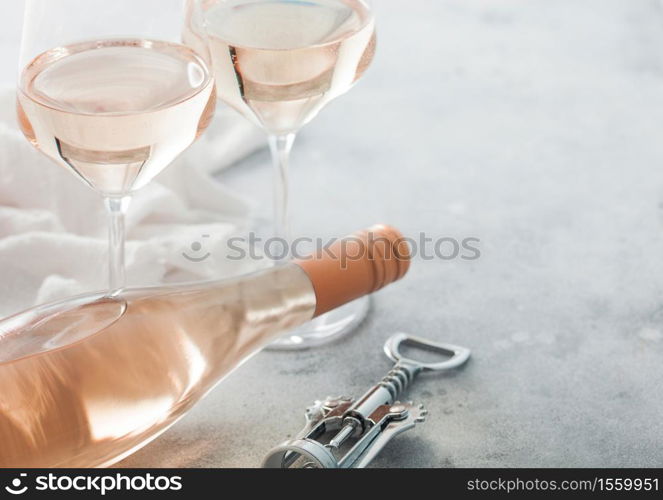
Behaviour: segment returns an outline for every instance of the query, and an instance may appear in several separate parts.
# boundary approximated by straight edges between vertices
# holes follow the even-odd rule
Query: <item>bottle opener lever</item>
[[[396,399],[409,387],[419,373],[427,371],[442,372],[462,366],[470,358],[470,350],[459,346],[434,342],[402,333],[397,333],[388,339],[384,346],[385,354],[396,363],[386,376],[357,400],[347,397],[329,397],[323,401],[318,401],[306,410],[306,425],[295,439],[287,441],[270,451],[263,464],[266,468],[362,468],[367,466],[393,437],[412,428],[417,424],[425,421],[427,413],[423,405],[415,405],[411,402],[403,403]],[[442,362],[426,363],[404,356],[400,348],[407,345],[447,356]]]

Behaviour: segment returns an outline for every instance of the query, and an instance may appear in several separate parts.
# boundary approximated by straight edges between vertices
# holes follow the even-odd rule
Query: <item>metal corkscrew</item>
[[[403,403],[396,399],[412,384],[418,374],[424,371],[446,371],[463,365],[470,358],[470,350],[459,346],[432,342],[424,339],[398,333],[389,338],[384,346],[385,353],[396,364],[382,380],[371,388],[358,400],[348,397],[329,397],[323,401],[318,401],[306,410],[306,425],[295,439],[287,441],[270,451],[263,464],[267,468],[364,468],[371,462],[391,439],[425,421],[427,412],[423,405],[415,405],[411,402]],[[451,357],[436,363],[425,363],[403,356],[400,349],[405,345],[443,354]]]

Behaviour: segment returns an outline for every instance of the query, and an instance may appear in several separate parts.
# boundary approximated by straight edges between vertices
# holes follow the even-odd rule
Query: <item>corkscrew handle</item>
[[[411,384],[421,371],[445,371],[461,366],[470,358],[470,350],[456,345],[438,343],[401,333],[397,333],[388,339],[384,346],[385,354],[397,363],[382,380],[372,387],[348,409],[343,419],[344,426],[329,444],[332,448],[337,448],[351,436],[365,432],[377,422],[376,415],[382,415],[383,409],[396,403],[395,408],[399,408],[398,404],[398,398]],[[400,347],[408,345],[424,350],[442,354],[452,357],[435,363],[428,363],[403,356]]]
[[[423,371],[431,371],[440,372],[456,368],[464,364],[469,358],[471,353],[469,349],[457,345],[438,343],[403,333],[397,333],[389,338],[384,346],[385,353],[396,364],[382,380],[368,391],[355,405],[353,410],[365,418],[379,406],[383,404],[393,404],[398,398],[412,383],[418,374]],[[404,356],[401,351],[401,346],[409,346],[423,350],[443,354],[451,357],[438,362],[428,363]]]
[[[428,340],[403,333],[397,333],[388,339],[384,346],[384,353],[392,360],[398,364],[395,366],[403,365],[408,367],[417,374],[421,371],[444,371],[456,368],[464,364],[470,358],[470,350],[464,347],[451,344],[433,342]],[[443,361],[432,363],[428,363],[410,358],[403,355],[400,348],[407,345],[427,351],[440,353],[451,357]]]
[[[351,408],[351,412],[361,419],[366,419],[381,405],[394,403],[398,398],[411,384],[419,373],[423,371],[444,371],[456,368],[464,364],[470,357],[470,350],[464,347],[450,344],[438,343],[403,333],[397,333],[389,338],[384,346],[385,353],[396,364],[382,380],[366,392]],[[401,351],[402,347],[406,345],[428,351],[450,356],[449,358],[438,362],[428,363],[404,356]]]

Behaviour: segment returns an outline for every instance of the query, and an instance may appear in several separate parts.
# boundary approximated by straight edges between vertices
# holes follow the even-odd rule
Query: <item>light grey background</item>
[[[23,0],[2,0],[2,5],[0,8],[0,62],[0,84],[4,87],[14,84],[17,76],[20,42],[23,14]]]
[[[126,466],[257,466],[268,449],[300,429],[306,405],[331,393],[359,394],[389,369],[380,344],[396,329],[469,346],[474,354],[467,368],[445,377],[423,376],[409,396],[430,408],[430,421],[396,440],[375,463],[379,466],[663,466],[663,167],[663,16],[656,0],[378,0],[379,52],[373,68],[357,88],[325,110],[300,138],[293,159],[295,229],[301,233],[341,234],[378,221],[394,223],[413,236],[424,230],[432,237],[480,238],[481,258],[475,261],[416,260],[407,279],[376,295],[373,312],[356,334],[333,345],[301,353],[262,353],[239,369],[190,414],[160,438],[122,463]],[[259,153],[224,175],[224,179],[257,199],[268,200],[270,178],[266,153]],[[11,43],[17,35],[15,13],[9,8],[0,19],[2,77],[14,78]]]

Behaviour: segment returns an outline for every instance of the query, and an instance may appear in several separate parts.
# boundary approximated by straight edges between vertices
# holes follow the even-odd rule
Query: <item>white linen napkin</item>
[[[0,92],[0,316],[6,316],[30,306],[84,292],[104,289],[107,281],[107,224],[101,197],[68,172],[34,149],[22,135],[16,123],[13,91]],[[134,197],[127,219],[127,284],[138,286],[230,275],[250,270],[254,263],[225,259],[225,252],[213,252],[214,248],[224,245],[229,237],[246,231],[251,221],[250,202],[227,189],[211,175],[260,148],[265,142],[263,134],[231,110],[220,106],[213,124],[204,136],[149,185]],[[197,258],[211,253],[200,263],[188,257]]]

